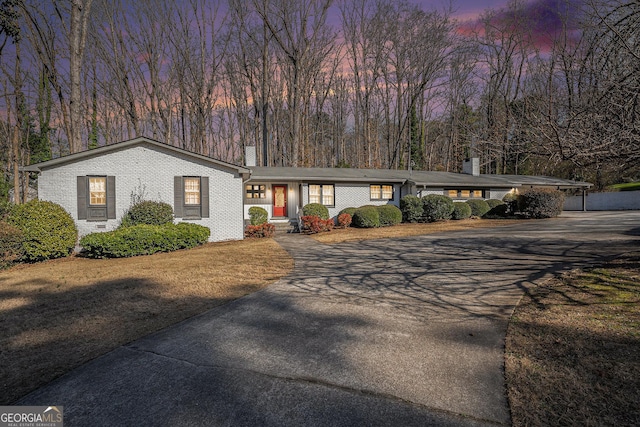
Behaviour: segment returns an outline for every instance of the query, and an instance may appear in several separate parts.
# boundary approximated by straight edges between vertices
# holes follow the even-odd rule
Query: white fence
[[[640,191],[622,191],[620,192],[592,193],[588,193],[586,197],[586,211],[592,211],[619,210],[640,210]],[[581,195],[569,197],[565,200],[564,206],[564,210],[569,211],[579,211],[583,210],[582,202],[584,201]]]

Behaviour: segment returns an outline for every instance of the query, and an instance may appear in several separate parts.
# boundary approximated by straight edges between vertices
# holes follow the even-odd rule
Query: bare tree
[[[333,50],[335,35],[327,23],[327,12],[333,0],[286,1],[282,0],[254,0],[254,7],[263,20],[276,45],[281,49],[282,58],[281,71],[287,80],[287,112],[289,124],[288,144],[291,148],[289,161],[291,165],[308,164],[312,160],[307,157],[309,138],[302,131],[307,127],[306,118],[303,114],[304,109],[312,97],[311,89],[312,77],[322,67],[325,60]]]

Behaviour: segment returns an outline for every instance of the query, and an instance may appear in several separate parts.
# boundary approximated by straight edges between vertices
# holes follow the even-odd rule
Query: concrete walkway
[[[296,258],[293,274],[268,288],[120,348],[81,367],[24,398],[20,405],[64,405],[65,425],[274,425],[419,425],[464,426],[510,425],[510,419],[504,384],[503,365],[504,338],[509,316],[524,291],[555,273],[640,248],[640,211],[625,212],[569,213],[560,218],[491,229],[481,229],[417,237],[328,245],[322,245],[303,235],[280,236],[277,241]]]

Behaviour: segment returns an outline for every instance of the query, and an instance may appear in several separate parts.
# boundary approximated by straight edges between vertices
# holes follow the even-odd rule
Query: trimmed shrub
[[[16,261],[22,258],[24,254],[23,243],[23,234],[18,228],[3,221],[0,221],[0,268],[7,268]]]
[[[454,202],[454,209],[452,213],[452,219],[457,220],[468,219],[471,215],[471,207],[465,202]]]
[[[121,227],[126,227],[143,224],[152,225],[161,225],[173,222],[173,208],[167,203],[156,201],[142,201],[131,206],[123,216],[121,223]]]
[[[402,214],[401,210],[397,207],[393,205],[381,205],[376,207],[379,213],[380,226],[390,226],[400,224],[402,221]]]
[[[435,195],[433,194],[422,197],[423,211],[423,221],[428,222],[442,221],[451,219],[452,214],[454,209],[454,205],[452,199],[443,195]]]
[[[564,199],[564,194],[560,191],[551,189],[539,188],[534,188],[521,192],[518,196],[518,204],[522,213],[529,217],[536,218],[550,218],[560,215],[563,209]]]
[[[338,216],[342,214],[349,214],[352,218],[357,208],[353,207],[347,207],[349,208],[345,208],[340,211]]]
[[[485,215],[490,209],[489,204],[485,200],[479,199],[470,199],[465,202],[471,207],[472,216],[481,217]]]
[[[333,219],[323,219],[317,216],[301,216],[302,226],[302,232],[310,234],[314,234],[322,232],[327,232],[332,230],[334,226],[334,222]]]
[[[303,216],[316,216],[320,218],[325,220],[329,219],[329,215],[328,208],[322,204],[316,203],[312,203],[305,205],[302,209]]]
[[[337,222],[339,227],[342,228],[346,228],[350,226],[352,222],[352,217],[353,216],[348,213],[342,213],[338,215]]]
[[[486,201],[489,206],[490,209],[492,209],[496,207],[497,206],[505,204],[502,200],[496,199],[488,199]]]
[[[129,257],[141,255],[148,255],[159,252],[166,252],[194,247],[204,243],[209,239],[210,231],[207,227],[191,223],[181,223],[177,224],[170,223],[162,225],[156,225],[140,224],[121,228],[108,232],[94,233],[84,236],[80,241],[80,245],[85,249],[87,257],[94,258],[114,258]]]
[[[178,231],[179,245],[179,249],[190,248],[201,245],[207,242],[210,236],[211,230],[207,227],[192,223],[182,222],[177,224],[169,223],[164,225],[169,228],[175,227]]]
[[[508,208],[507,204],[501,204],[503,205],[498,205],[490,210],[487,214],[484,215],[484,218],[492,219],[496,219],[505,218],[510,215],[508,212]]]
[[[507,205],[502,200],[494,199],[488,199],[487,203],[491,209],[483,216],[486,218],[492,218],[490,219],[499,218],[503,218],[507,216]]]
[[[16,205],[12,207],[6,221],[20,230],[23,236],[23,255],[20,260],[34,262],[68,256],[75,247],[78,232],[75,224],[70,214],[59,205],[48,201],[33,200],[25,204]]]
[[[261,207],[254,206],[250,207],[248,212],[250,219],[250,224],[253,226],[261,225],[267,222],[268,218],[268,211]]]
[[[400,209],[402,213],[402,217],[404,222],[414,223],[422,221],[423,213],[423,205],[422,201],[419,197],[411,195],[407,195],[400,199]]]
[[[380,226],[380,216],[379,211],[376,207],[372,206],[364,206],[356,210],[353,216],[352,221],[353,226],[360,228],[374,228]]]
[[[518,200],[517,193],[511,192],[505,195],[502,200],[505,202],[506,206],[506,215],[512,215],[516,212],[518,211]]]
[[[250,238],[272,238],[275,234],[275,225],[266,222],[259,225],[247,225],[245,232],[245,237]]]

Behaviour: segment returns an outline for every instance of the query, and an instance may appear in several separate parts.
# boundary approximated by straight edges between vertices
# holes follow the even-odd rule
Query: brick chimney
[[[257,166],[256,151],[256,147],[254,146],[245,146],[245,166],[248,167],[253,167]]]
[[[479,158],[475,157],[474,158],[466,159],[463,162],[463,173],[468,174],[475,176],[480,176]]]

